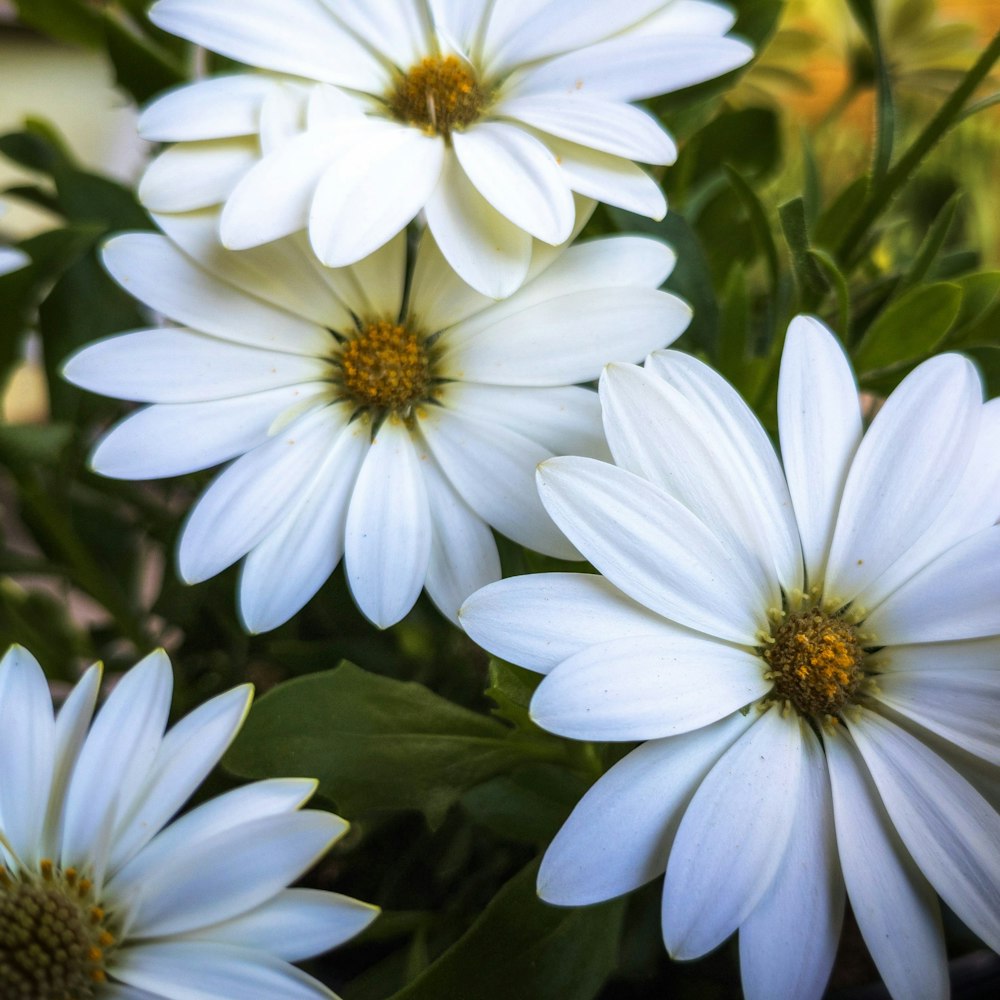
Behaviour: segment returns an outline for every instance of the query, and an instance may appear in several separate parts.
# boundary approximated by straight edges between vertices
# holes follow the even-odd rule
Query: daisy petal
[[[403,421],[390,417],[379,428],[359,472],[346,519],[345,569],[352,595],[363,613],[380,628],[386,628],[402,619],[412,608],[424,584],[430,557],[432,530],[421,457]]]
[[[663,899],[662,924],[664,941],[672,957],[683,959],[696,958],[715,948],[743,923],[772,885],[788,843],[798,801],[803,757],[802,724],[796,715],[785,717],[777,708],[765,712],[718,761],[696,791],[680,823],[667,866]]]
[[[635,741],[676,735],[706,726],[766,695],[773,683],[765,679],[761,661],[754,653],[700,636],[676,636],[665,646],[662,636],[630,637],[598,643],[561,662],[542,682],[531,700],[531,718],[544,729],[569,738],[600,741]]]
[[[239,586],[239,613],[245,628],[252,634],[268,631],[281,625],[301,609],[328,578],[342,558],[348,505],[362,463],[370,447],[370,434],[364,422],[356,422],[344,428],[333,442],[318,474],[301,498],[248,554],[241,572]]]
[[[489,527],[473,512],[456,491],[433,458],[428,455],[424,463],[424,474],[433,529],[433,538],[426,582],[428,594],[442,613],[457,624],[457,612],[465,598],[480,588],[502,577],[501,566],[496,544]]]
[[[736,713],[721,721],[683,736],[646,742],[614,765],[581,799],[546,851],[538,877],[538,896],[555,905],[578,906],[599,902],[633,890],[664,872],[669,851],[684,807],[720,757],[748,728],[754,717]]]
[[[884,645],[970,639],[1000,633],[1000,526],[988,528],[955,545],[901,586],[866,618],[864,628],[878,638],[878,645]]]
[[[173,1000],[231,1000],[235,997],[279,997],[283,1000],[336,1000],[335,995],[305,973],[262,950],[198,941],[160,941],[128,947],[116,952],[109,966],[110,974],[136,988]]]
[[[561,243],[569,237],[575,220],[575,208],[570,190],[562,176],[554,156],[543,144],[520,128],[501,122],[483,122],[465,131],[452,134],[453,147],[459,163],[471,182],[489,203],[510,221],[536,238],[553,245]]]
[[[941,1000],[949,995],[947,963],[936,897],[900,841],[851,738],[827,732],[824,741],[830,772],[838,852],[852,910],[875,964],[891,995],[916,1000]]]
[[[656,637],[665,649],[679,636],[689,637],[695,634],[655,614],[624,595],[603,577],[578,573],[546,573],[520,576],[496,582],[473,594],[459,610],[460,624],[475,642],[496,656],[545,675],[563,661],[601,642],[646,636]]]
[[[798,1000],[821,1000],[835,959],[844,910],[845,894],[837,856],[830,786],[825,757],[818,739],[809,728],[803,728],[803,771],[793,826],[784,858],[768,891],[740,927],[739,935],[740,960],[745,1000],[770,1000],[777,997],[794,997]]]
[[[996,846],[1000,841],[1000,817],[966,780],[917,739],[871,711],[862,710],[850,729],[895,827],[917,865],[936,890],[965,924],[995,950],[1000,950],[1000,876],[996,861]]]
[[[808,586],[822,580],[839,506],[850,465],[862,437],[861,411],[857,388],[849,362],[840,343],[820,321],[811,316],[798,316],[790,323],[782,355],[778,397],[779,427],[782,459],[802,543]]]
[[[423,4],[415,4],[410,0],[365,0],[364,4],[327,3],[339,21],[358,34],[370,49],[386,57],[401,69],[406,69],[417,63],[430,51],[433,44],[430,21]]]
[[[257,448],[238,459],[213,481],[190,512],[179,542],[177,559],[180,576],[188,583],[200,582],[225,569],[259,543],[286,513],[290,505],[314,480],[332,442],[336,441],[348,417],[342,406],[327,406],[304,416]]]
[[[438,194],[451,185],[439,183],[426,210],[427,226],[421,236],[416,256],[410,288],[408,314],[414,324],[424,330],[439,331],[485,309],[492,304],[492,300],[474,289],[458,275],[456,269],[448,264],[432,233],[430,220],[433,213],[429,206],[438,198]],[[452,158],[447,158],[445,171],[449,170],[448,163]],[[475,192],[466,182],[469,191]]]
[[[847,477],[828,560],[825,583],[826,596],[846,604],[894,563],[928,528],[957,488],[975,442],[982,409],[980,381],[971,362],[956,355],[942,355],[925,362],[904,379],[880,410],[859,447]]]
[[[55,720],[46,676],[33,656],[21,646],[13,645],[0,660],[0,821],[0,832],[23,865],[34,865],[39,860],[43,830],[56,761],[54,754]]]
[[[229,944],[257,951],[268,952],[287,962],[296,962],[321,954],[357,935],[377,917],[379,908],[336,893],[299,888],[285,890],[256,908],[222,923],[205,927],[191,933],[189,939]]]
[[[588,458],[551,459],[538,472],[539,491],[546,509],[567,536],[603,575],[623,592],[655,612],[691,628],[738,643],[756,645],[769,590],[755,566],[746,562],[744,553],[726,549],[699,519],[665,491],[625,470]]]
[[[208,140],[254,135],[258,130],[261,106],[268,95],[282,85],[275,79],[258,73],[240,73],[213,77],[168,91],[149,104],[139,119],[138,128],[141,138],[153,142],[170,142]]]
[[[185,144],[169,148],[157,156],[143,174],[138,187],[138,196],[144,206],[152,212],[184,212],[221,204],[227,199],[242,177],[259,161],[258,144],[251,139],[238,138]]]
[[[484,423],[458,411],[436,407],[421,415],[420,430],[428,448],[459,495],[481,519],[511,539],[536,551],[559,558],[575,559],[580,557],[545,512],[534,486],[534,470],[538,463],[551,457],[551,451],[536,442],[502,426]]]
[[[440,179],[424,207],[428,226],[443,256],[460,277],[482,295],[499,300],[509,296],[525,281],[532,256],[532,239],[530,234],[508,219],[489,203],[468,178],[454,155],[449,151],[444,157]]]

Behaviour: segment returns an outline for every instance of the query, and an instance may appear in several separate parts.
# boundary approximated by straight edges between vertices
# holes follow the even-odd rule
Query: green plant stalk
[[[1000,32],[998,32],[976,62],[927,126],[888,172],[882,182],[873,186],[864,209],[842,239],[834,252],[834,258],[843,264],[851,263],[858,246],[871,226],[886,209],[894,196],[903,186],[924,158],[948,130],[959,121],[965,104],[1000,57]]]

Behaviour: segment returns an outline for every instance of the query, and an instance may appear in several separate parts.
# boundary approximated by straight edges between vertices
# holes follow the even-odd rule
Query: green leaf
[[[621,899],[589,907],[572,909],[551,907],[538,899],[535,890],[538,862],[525,868],[501,889],[466,934],[408,986],[395,995],[391,1000],[443,1000],[450,997],[471,1000],[592,1000],[617,966],[619,946],[625,903]]]
[[[170,54],[151,41],[126,28],[122,23],[111,15],[106,15],[104,22],[107,50],[115,71],[117,82],[141,104],[160,92],[183,82],[186,78],[183,68]]]
[[[875,59],[876,89],[876,131],[872,170],[875,185],[879,185],[887,173],[891,163],[895,129],[895,115],[893,94],[887,58],[884,49],[876,11],[872,0],[847,0],[852,12],[870,45]]]
[[[962,290],[957,284],[940,283],[915,288],[889,305],[869,327],[854,353],[855,368],[861,374],[875,373],[921,359],[931,354],[944,338],[958,316],[962,300]]]
[[[934,264],[947,238],[962,195],[960,191],[952,195],[940,209],[920,245],[914,260],[901,279],[899,291],[918,285],[927,276]]]
[[[433,828],[439,825],[450,808],[466,790],[525,761],[525,757],[508,738],[510,730],[499,722],[453,704],[416,683],[391,680],[344,663],[333,670],[294,679],[269,692],[256,705],[225,762],[227,767],[242,778],[262,778],[289,773],[318,778],[321,792],[349,816],[379,810],[420,810]]]
[[[103,35],[99,15],[80,0],[14,0],[20,20],[59,41],[90,47],[100,47]]]
[[[997,305],[1000,298],[1000,271],[986,271],[962,276],[953,282],[963,290],[962,306],[947,345],[953,348],[965,345],[982,344],[996,345],[1000,340],[1000,327],[997,323]]]
[[[684,151],[684,157],[692,161],[677,165],[691,176],[703,180],[727,164],[743,175],[760,177],[772,172],[781,161],[781,136],[778,116],[773,110],[761,108],[747,108],[719,114],[694,136]]]
[[[489,667],[490,686],[485,692],[497,705],[494,714],[521,729],[537,729],[529,715],[529,706],[531,698],[542,679],[541,675],[498,659],[491,659]]]
[[[757,246],[765,258],[769,275],[771,295],[775,295],[779,279],[779,262],[778,253],[771,230],[766,211],[759,198],[744,178],[732,166],[726,165],[724,169],[727,177],[747,213]]]
[[[804,200],[800,196],[779,206],[779,214],[785,238],[790,254],[793,270],[808,309],[819,301],[828,288],[829,283],[812,254],[806,219]]]
[[[870,184],[870,178],[866,175],[856,179],[841,190],[830,206],[821,213],[812,232],[813,240],[816,245],[831,251],[837,246],[851,224],[857,218],[867,201]]]

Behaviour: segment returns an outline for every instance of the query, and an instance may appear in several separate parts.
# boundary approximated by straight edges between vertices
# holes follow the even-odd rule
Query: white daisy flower
[[[101,681],[101,665],[91,666],[55,715],[45,675],[29,652],[15,645],[0,662],[0,994],[7,1000],[150,1000],[232,1000],[236,997],[332,998],[335,994],[290,964],[321,953],[357,934],[376,917],[377,908],[334,893],[286,886],[309,868],[348,829],[345,821],[327,812],[300,809],[315,789],[315,782],[300,779],[262,780],[222,795],[169,822],[221,757],[245,719],[253,691],[246,685],[210,700],[165,732],[172,691],[172,667],[163,651],[152,653],[122,677],[91,725]]]
[[[383,628],[405,617],[425,585],[438,607],[453,619],[464,597],[502,575],[490,526],[522,545],[552,556],[579,558],[542,508],[532,481],[537,463],[556,454],[606,454],[597,393],[574,384],[594,380],[609,357],[635,360],[683,332],[691,311],[679,298],[658,289],[675,261],[668,247],[644,237],[615,237],[559,249],[537,244],[529,279],[514,297],[495,304],[458,280],[426,232],[409,280],[406,234],[400,233],[378,253],[349,268],[330,271],[315,262],[303,237],[236,254],[218,246],[215,213],[159,218],[168,235],[136,234],[114,238],[105,250],[105,264],[125,289],[185,327],[148,330],[111,337],[86,348],[65,363],[66,378],[95,392],[155,404],[126,418],[98,444],[91,463],[101,474],[131,479],[178,475],[237,458],[206,490],[188,518],[179,545],[179,573],[190,584],[209,578],[245,556],[238,600],[244,624],[253,633],[277,627],[302,607],[344,557],[349,586],[362,612]]]
[[[630,103],[705,81],[745,64],[753,56],[749,45],[725,36],[735,20],[729,9],[703,0],[435,0],[158,0],[149,15],[159,27],[263,71],[211,78],[168,94],[150,105],[139,125],[145,139],[176,143],[153,164],[139,188],[144,203],[155,212],[181,212],[223,203],[221,238],[230,249],[246,249],[308,227],[314,251],[327,266],[347,266],[376,251],[422,211],[446,259],[477,291],[498,298],[511,294],[528,275],[533,237],[553,245],[566,241],[574,225],[573,191],[650,217],[662,219],[667,207],[658,184],[632,161],[669,165],[677,148],[656,119]]]
[[[821,997],[834,959],[846,894],[876,964],[892,995],[903,1000],[948,996],[947,967],[936,892],[985,943],[1000,947],[1000,819],[993,805],[998,799],[1000,668],[1000,399],[982,405],[980,382],[970,361],[946,354],[920,365],[890,396],[864,436],[855,381],[838,341],[816,320],[800,316],[791,324],[783,356],[778,401],[783,469],[761,425],[727,382],[696,359],[674,352],[655,353],[640,367],[609,365],[599,389],[615,466],[583,458],[556,458],[538,470],[543,501],[556,522],[603,575],[550,574],[508,579],[472,596],[459,615],[473,639],[508,660],[547,674],[531,702],[534,720],[551,731],[577,739],[646,741],[610,769],[583,798],[548,850],[538,879],[541,897],[556,904],[582,905],[622,894],[665,872],[662,929],[668,952],[680,960],[701,957],[738,930],[744,990],[749,999]]]

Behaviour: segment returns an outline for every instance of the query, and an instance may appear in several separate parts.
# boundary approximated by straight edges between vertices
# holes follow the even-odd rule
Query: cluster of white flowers
[[[179,575],[195,584],[242,560],[238,608],[247,631],[273,630],[303,608],[341,561],[359,610],[382,629],[403,619],[425,588],[438,608],[493,654],[545,674],[531,705],[537,724],[570,739],[641,742],[589,790],[547,851],[538,881],[542,899],[573,907],[623,894],[664,873],[663,939],[674,958],[700,957],[738,930],[746,997],[814,1000],[826,989],[847,899],[892,996],[944,998],[949,990],[937,895],[991,947],[1000,948],[996,764],[1000,763],[1000,403],[984,404],[975,368],[955,354],[929,360],[904,379],[863,435],[857,387],[838,340],[814,318],[797,317],[787,335],[779,385],[780,460],[758,419],[719,374],[670,346],[691,320],[687,304],[661,288],[676,259],[658,240],[622,235],[575,243],[598,200],[658,219],[667,209],[659,184],[637,164],[669,165],[677,150],[656,119],[631,103],[728,73],[751,59],[727,9],[704,0],[157,0],[150,13],[156,25],[250,68],[190,84],[153,102],[140,121],[144,137],[170,144],[148,168],[139,192],[162,232],[118,235],[103,250],[108,271],[166,323],[92,343],[65,362],[65,377],[91,391],[143,404],[98,441],[91,463],[100,474],[132,480],[180,475],[225,464],[189,513],[178,548]],[[14,648],[0,665],[0,992],[13,998],[332,997],[289,963],[319,953],[364,928],[375,909],[333,894],[287,888],[347,826],[329,813],[300,810],[313,785],[275,779],[230,792],[165,825],[221,756],[249,708],[245,688],[208,702],[164,736],[171,687],[169,662],[154,653],[120,681],[88,733],[101,673],[92,667],[55,717],[43,674],[28,654]],[[502,579],[494,531],[546,556],[589,561],[601,575],[556,573]],[[70,956],[40,969],[36,948]]]

